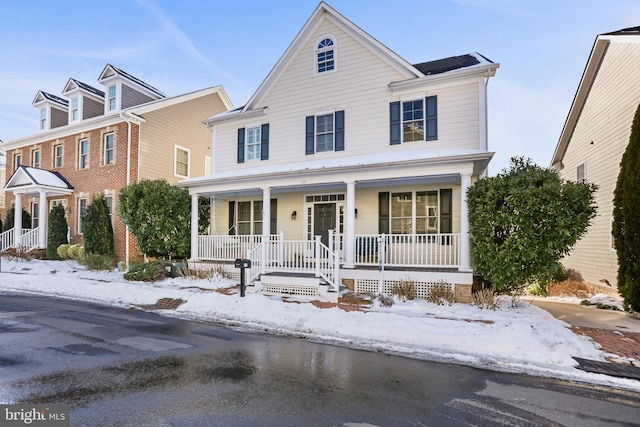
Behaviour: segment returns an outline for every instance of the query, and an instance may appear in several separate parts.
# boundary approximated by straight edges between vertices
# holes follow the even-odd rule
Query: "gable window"
[[[104,136],[103,151],[103,165],[111,165],[114,161],[114,133],[109,133]]]
[[[112,85],[108,87],[108,107],[109,111],[112,111],[116,109],[116,85]]]
[[[335,68],[335,57],[334,50],[335,46],[333,40],[329,38],[325,38],[319,42],[316,48],[316,69],[317,73],[321,73],[334,70]]]
[[[585,164],[584,162],[576,166],[576,179],[577,181],[584,180],[586,177],[586,173]]]
[[[242,128],[238,129],[237,140],[237,163],[242,163],[246,160],[269,160],[269,123],[256,126],[250,126],[246,128]]]
[[[78,201],[78,233],[83,235],[84,231],[84,227],[82,219],[86,213],[87,207],[87,199],[85,198],[79,198]]]
[[[78,97],[75,97],[71,99],[71,121],[77,121],[79,117],[78,101]]]
[[[437,96],[430,96],[423,99],[404,101],[399,101],[390,103],[390,144],[392,145],[409,142],[420,141],[430,141],[438,139],[437,118]]]
[[[306,131],[305,154],[314,154],[315,152],[340,151],[344,151],[344,141],[345,127],[344,110],[340,110],[329,114],[322,114],[306,117]]]
[[[78,148],[78,169],[87,169],[89,161],[89,143],[88,139],[83,139],[79,141]]]
[[[14,154],[13,161],[14,159],[14,170],[16,170],[22,163],[22,154],[16,153],[18,154]]]
[[[40,150],[38,149],[36,149],[31,152],[31,163],[32,167],[36,168],[40,168]]]
[[[64,146],[61,144],[54,146],[54,166],[55,168],[59,168],[63,166]]]
[[[46,107],[44,107],[40,109],[40,130],[45,130],[47,127],[47,122],[46,124],[47,118],[47,112]]]
[[[175,161],[174,168],[174,174],[177,176],[188,178],[189,174],[189,160],[190,154],[189,150],[181,147],[175,146],[174,157]]]

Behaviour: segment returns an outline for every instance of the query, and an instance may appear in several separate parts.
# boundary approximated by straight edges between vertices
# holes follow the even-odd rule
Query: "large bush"
[[[84,243],[85,251],[89,254],[93,254],[115,256],[113,231],[107,203],[103,194],[99,194],[93,198],[91,203],[87,207],[86,212],[82,218],[84,229]]]
[[[190,254],[190,230],[191,198],[186,190],[172,186],[166,180],[143,180],[123,188],[120,193],[118,209],[119,215],[135,237],[137,245],[140,251],[150,256],[165,258],[187,258]],[[209,224],[210,213],[207,199],[201,198],[199,202],[199,231],[202,232]]]
[[[47,258],[51,260],[58,260],[61,259],[57,249],[62,245],[68,243],[67,235],[68,231],[68,225],[65,216],[64,207],[60,204],[53,207],[49,213],[48,220],[47,246],[46,251]]]
[[[632,126],[629,143],[621,160],[620,169],[614,194],[613,228],[614,244],[618,259],[618,269],[617,282],[619,292],[624,299],[625,309],[640,311],[640,216],[637,211],[640,206],[640,105],[636,112]]]
[[[580,237],[585,234],[596,211],[594,200],[595,185],[583,181],[577,182],[563,181],[555,171],[537,166],[527,159],[512,157],[510,168],[494,177],[490,177],[479,180],[467,191],[471,241],[471,252],[476,271],[500,293],[519,293],[527,283],[537,280],[547,282],[559,266],[560,259],[567,254]]]

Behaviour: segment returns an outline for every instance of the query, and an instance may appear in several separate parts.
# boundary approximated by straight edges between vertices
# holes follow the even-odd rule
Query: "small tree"
[[[621,160],[620,169],[614,194],[613,227],[614,244],[618,260],[618,272],[617,279],[618,289],[624,300],[625,309],[640,311],[640,216],[637,211],[640,206],[640,105],[635,114],[629,142]]]
[[[84,226],[84,246],[87,254],[94,254],[115,256],[113,230],[109,213],[108,205],[107,205],[104,194],[99,194],[93,198],[91,203],[87,207],[85,214],[82,217],[82,222]]]
[[[50,210],[48,218],[48,225],[47,242],[46,255],[49,260],[57,260],[61,259],[57,250],[60,245],[69,243],[67,237],[68,225],[65,216],[64,208],[61,204],[57,204]]]
[[[507,293],[519,293],[527,283],[537,280],[547,282],[559,266],[560,259],[567,254],[580,237],[585,234],[596,211],[594,200],[595,185],[585,182],[563,182],[555,171],[534,165],[529,159],[511,158],[511,168],[493,177],[485,178],[478,181],[467,191],[471,240],[471,251],[476,271],[493,284],[497,291]]]
[[[7,231],[14,228],[15,218],[15,205],[12,205],[10,209],[7,212],[5,221],[3,231]],[[22,228],[31,228],[31,216],[28,212],[23,209],[22,212]]]

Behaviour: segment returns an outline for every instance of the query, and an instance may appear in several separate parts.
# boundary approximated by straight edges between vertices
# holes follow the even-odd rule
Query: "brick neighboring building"
[[[202,123],[207,117],[232,109],[232,104],[221,85],[169,98],[161,92],[143,81],[107,63],[98,80],[105,90],[100,90],[74,79],[69,79],[60,97],[39,90],[32,104],[38,109],[40,130],[35,134],[1,144],[6,153],[7,173],[5,212],[13,205],[28,211],[32,217],[32,224],[16,224],[15,236],[22,235],[24,229],[39,229],[35,246],[44,246],[46,242],[46,218],[51,207],[58,203],[64,204],[72,244],[84,243],[80,216],[95,195],[104,192],[112,213],[116,255],[119,260],[128,261],[138,256],[134,240],[116,213],[120,188],[143,179],[163,178],[170,182],[209,174],[211,131]]]

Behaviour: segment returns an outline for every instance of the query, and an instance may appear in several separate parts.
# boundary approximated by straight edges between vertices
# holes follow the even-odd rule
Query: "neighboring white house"
[[[493,153],[487,149],[487,83],[499,66],[480,54],[473,53],[413,65],[403,59],[322,1],[246,105],[212,117],[206,121],[212,132],[212,175],[180,181],[177,185],[187,188],[192,196],[192,259],[225,262],[244,257],[251,260],[248,282],[265,292],[317,295],[336,301],[336,291],[341,283],[358,292],[380,292],[390,294],[392,285],[405,278],[416,282],[419,295],[425,296],[430,286],[445,282],[454,287],[458,300],[470,300],[473,276],[469,248],[466,189],[484,173]],[[213,201],[211,235],[197,236],[197,196],[210,197]],[[312,278],[308,280],[299,273],[308,273]]]
[[[595,196],[598,212],[588,232],[563,261],[565,267],[577,270],[586,282],[616,290],[617,258],[612,239],[613,197],[622,156],[628,144],[634,115],[640,101],[640,69],[637,65],[640,61],[640,26],[600,35],[596,39],[550,165],[559,172],[561,177],[568,180],[579,180],[584,179],[599,186]]]

